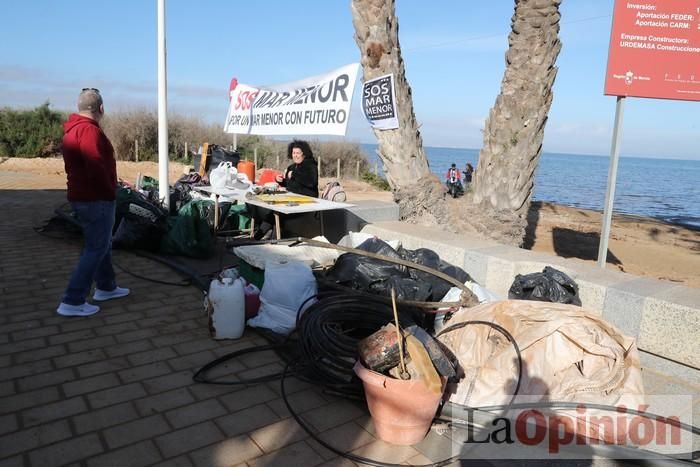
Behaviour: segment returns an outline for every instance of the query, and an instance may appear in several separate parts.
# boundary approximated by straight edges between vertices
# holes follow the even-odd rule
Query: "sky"
[[[241,83],[255,86],[289,82],[324,73],[361,59],[354,37],[350,0],[255,0],[166,0],[168,111],[223,125],[228,107],[228,85],[233,76]],[[83,87],[99,87],[105,99],[106,110],[157,109],[157,0],[84,1],[26,0],[3,3],[3,26],[0,30],[0,107],[31,108],[48,101],[55,110],[73,110],[78,91]],[[396,1],[401,49],[424,145],[480,149],[485,120],[498,94],[505,66],[504,58],[514,5],[513,0],[467,1],[462,0]],[[543,145],[545,152],[609,155],[616,98],[602,94],[612,18],[613,0],[564,0],[560,8],[562,16],[560,36],[563,46],[557,62],[559,69]],[[621,155],[700,160],[700,102],[634,98],[625,99]],[[361,143],[377,143],[361,111],[359,78],[345,140]]]

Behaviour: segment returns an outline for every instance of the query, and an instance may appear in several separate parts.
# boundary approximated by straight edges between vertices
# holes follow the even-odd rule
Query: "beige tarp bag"
[[[512,335],[520,349],[522,358],[522,373],[516,402],[561,401],[624,406],[636,409],[644,403],[644,393],[638,351],[634,340],[592,312],[576,306],[542,302],[510,300],[489,303],[470,308],[461,308],[445,325],[445,329],[463,321],[485,321],[498,324]],[[514,348],[504,335],[490,326],[475,324],[444,333],[437,337],[457,356],[464,375],[459,382],[448,387],[449,400],[454,403],[474,407],[506,404],[511,401],[518,377],[517,360]]]

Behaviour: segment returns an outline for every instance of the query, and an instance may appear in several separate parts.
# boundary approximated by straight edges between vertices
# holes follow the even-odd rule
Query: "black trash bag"
[[[176,215],[179,210],[192,199],[190,194],[194,186],[201,184],[201,176],[196,172],[192,172],[188,174],[183,174],[173,186],[171,193],[170,203],[171,215]]]
[[[209,145],[210,153],[209,157],[211,161],[210,167],[215,168],[222,162],[231,162],[235,169],[240,160],[240,154],[237,152],[228,150],[221,146],[213,144]]]
[[[378,293],[386,291],[380,295],[389,295],[385,282],[392,276],[405,279],[411,279],[406,267],[396,264],[351,253],[345,253],[338,258],[335,263],[328,271],[326,275],[328,279],[341,285],[368,292],[372,291]],[[367,240],[358,246],[357,249],[379,254],[389,257],[400,259],[399,254],[388,244],[377,238]]]
[[[439,255],[432,250],[425,248],[421,248],[414,250],[408,250],[400,247],[399,252],[404,259],[430,268],[436,270],[456,279],[462,284],[473,279],[464,270],[440,259]],[[430,295],[426,301],[440,301],[453,286],[453,284],[430,273],[421,271],[416,269],[409,268],[410,274],[413,279],[422,283],[428,283],[431,287],[431,291]]]
[[[115,223],[113,231],[113,244],[116,248],[139,249],[154,251],[158,249],[160,241],[167,231],[167,222],[168,212],[156,203],[147,199],[143,194],[125,187],[119,186],[116,191],[116,204]]]
[[[369,292],[378,295],[387,296],[391,296],[391,289],[395,289],[396,299],[402,300],[429,301],[432,292],[430,284],[420,282],[408,277],[401,277],[394,275],[375,282],[370,285]]]
[[[159,248],[160,242],[165,232],[166,225],[161,226],[155,224],[144,218],[138,217],[122,217],[117,227],[112,240],[114,247],[118,249],[138,249],[156,252]]]
[[[210,144],[208,147],[208,156],[205,163],[205,171],[207,175],[222,162],[230,162],[235,169],[240,161],[240,153],[228,150],[221,146],[214,144]],[[196,154],[193,159],[193,164],[195,171],[199,171],[201,163],[201,154]]]
[[[517,275],[509,290],[509,299],[515,299],[528,300],[570,304],[581,306],[581,301],[578,295],[578,285],[566,274],[551,267],[547,266],[542,272],[523,275]]]
[[[414,250],[408,250],[402,247],[400,247],[398,251],[402,258],[412,262],[432,268],[437,270],[440,262],[440,258],[438,254],[432,250],[425,248],[421,248]]]
[[[404,279],[411,279],[407,271],[401,271],[398,265],[384,261],[363,256],[351,253],[345,253],[338,258],[335,263],[327,272],[326,277],[333,282],[358,290],[367,291],[373,291],[377,292],[386,288],[380,284],[385,283],[390,277],[394,276]]]
[[[339,284],[359,290],[385,296],[390,296],[390,289],[394,288],[399,299],[425,301],[440,301],[452,286],[452,284],[429,273],[397,264],[358,255],[351,253],[347,253],[340,256],[334,265],[327,273],[326,278]],[[465,271],[441,260],[436,252],[423,248],[415,250],[400,248],[398,252],[380,238],[370,238],[356,248],[396,259],[401,259],[423,265],[444,273],[464,283],[472,278]]]

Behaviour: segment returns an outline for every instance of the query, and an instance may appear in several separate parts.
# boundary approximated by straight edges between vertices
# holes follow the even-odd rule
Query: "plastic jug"
[[[242,278],[234,279],[230,277],[226,277],[220,280],[216,279],[211,281],[208,296],[209,306],[209,326],[211,335],[215,339],[236,339],[242,337],[245,327],[245,305],[244,282]]]
[[[278,175],[283,176],[283,172],[278,170],[270,169],[262,169],[260,172],[260,176],[257,182],[258,185],[262,186],[268,183],[276,182],[276,176]]]
[[[260,304],[260,289],[253,284],[249,284],[244,287],[245,299],[245,314],[246,320],[256,316],[259,310]]]
[[[251,183],[255,183],[255,165],[252,161],[243,160],[238,163],[237,167],[237,171],[246,175],[248,179]]]

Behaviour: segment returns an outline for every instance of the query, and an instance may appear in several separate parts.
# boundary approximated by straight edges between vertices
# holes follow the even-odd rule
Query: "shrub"
[[[358,144],[339,141],[314,141],[308,140],[315,158],[321,161],[321,169],[318,177],[335,177],[337,173],[337,161],[340,160],[341,178],[354,178],[356,173],[358,161],[360,165],[360,175],[368,169],[369,164],[364,153]],[[240,135],[238,149],[244,159],[253,160],[256,147],[258,167],[273,168],[279,170],[284,170],[292,163],[287,157],[287,147],[290,141],[281,141],[268,139],[258,136],[246,135],[241,139]]]
[[[391,189],[389,184],[387,180],[371,172],[367,171],[362,173],[361,178],[364,181],[374,186],[375,187],[384,191],[390,191]]]
[[[62,121],[68,118],[66,114],[49,110],[47,103],[31,111],[0,110],[0,156],[35,156],[59,154],[62,135]],[[156,161],[158,157],[158,120],[156,112],[143,109],[107,113],[100,123],[115,149],[115,156],[118,160],[137,161],[136,144],[138,140],[138,161]],[[179,160],[190,163],[191,157],[203,142],[229,147],[233,141],[232,135],[224,132],[220,125],[204,123],[201,119],[172,115],[168,118],[168,152],[172,160]],[[310,141],[314,156],[321,161],[320,177],[335,177],[337,173],[337,161],[340,160],[341,178],[351,178],[355,176],[359,162],[359,174],[366,173],[369,165],[365,155],[358,144],[339,141]],[[253,160],[257,152],[258,167],[267,167],[283,170],[291,163],[287,158],[287,141],[276,140],[255,135],[237,135],[237,148],[243,159]],[[187,143],[189,154],[184,154]]]
[[[138,141],[138,161],[156,161],[158,157],[158,120],[157,113],[143,109],[136,109],[106,115],[102,123],[102,127],[114,146],[117,160],[136,161],[136,141]],[[231,143],[232,136],[224,133],[220,126],[211,124],[205,124],[200,119],[186,117],[179,115],[169,115],[168,120],[168,152],[171,159],[190,162],[191,154],[197,151],[198,147],[203,143],[217,144],[228,147]],[[187,149],[190,154],[185,154],[185,146],[187,142]]]
[[[369,164],[364,153],[358,144],[339,141],[329,141],[325,142],[315,141],[311,143],[312,149],[316,158],[321,160],[321,169],[319,175],[321,177],[336,177],[337,173],[338,159],[340,162],[340,170],[341,178],[351,178],[355,177],[358,161],[360,175],[367,170]]]
[[[31,110],[15,110],[8,108],[0,109],[0,156],[13,157],[17,156],[30,157],[43,157],[52,156],[60,153],[62,134],[62,122],[65,118],[65,114],[49,109],[49,101]]]

